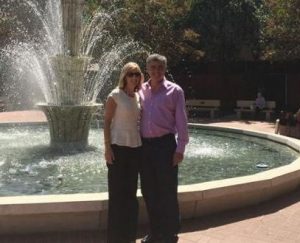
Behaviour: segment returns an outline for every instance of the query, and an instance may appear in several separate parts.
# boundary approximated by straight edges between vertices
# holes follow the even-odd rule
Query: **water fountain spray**
[[[86,25],[82,25],[82,11],[85,0],[46,0],[42,3],[36,0],[27,0],[21,1],[11,0],[10,4],[0,6],[0,11],[6,6],[5,12],[14,11],[14,6],[21,5],[20,11],[27,16],[31,23],[38,23],[39,30],[35,32],[36,36],[31,37],[26,30],[22,41],[14,40],[5,49],[1,49],[0,53],[13,69],[13,76],[25,79],[34,85],[38,85],[43,94],[44,101],[38,103],[38,107],[46,114],[50,130],[51,146],[55,148],[83,148],[87,146],[90,123],[93,115],[101,106],[97,101],[98,96],[105,87],[113,85],[112,78],[113,72],[121,67],[127,59],[137,53],[143,52],[143,48],[137,43],[125,36],[115,36],[119,31],[115,31],[114,18],[120,10],[112,8],[112,11],[106,11],[100,8]]]
[[[52,104],[40,104],[38,105],[46,115],[49,124],[51,141],[51,146],[57,148],[64,148],[69,147],[74,148],[84,148],[88,143],[88,136],[92,115],[100,106],[100,104],[94,103],[83,103],[84,91],[84,76],[86,72],[90,57],[81,55],[80,54],[81,19],[84,0],[61,0],[62,12],[62,18],[64,38],[64,53],[50,58],[55,75],[56,83],[55,87],[58,100],[60,101],[60,105]]]

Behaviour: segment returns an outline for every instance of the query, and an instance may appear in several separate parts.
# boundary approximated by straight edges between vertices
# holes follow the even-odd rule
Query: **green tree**
[[[266,7],[268,10],[268,15],[265,22],[266,22],[265,28],[262,29],[263,34],[265,43],[265,59],[274,60],[291,60],[300,58],[300,34],[299,30],[300,26],[300,0],[266,0]]]
[[[198,41],[190,44],[192,46],[196,49],[201,50],[206,60],[219,61],[223,62],[239,60],[247,60],[257,58],[260,52],[260,41],[261,37],[260,30],[262,22],[261,21],[262,8],[263,6],[262,1],[258,0],[198,0],[193,2],[191,10],[186,18],[186,27],[189,28],[199,36]]]
[[[184,32],[180,23],[180,19],[187,14],[191,5],[191,0],[184,1],[176,0],[142,0],[138,1],[134,0],[116,0],[111,3],[105,1],[89,0],[87,3],[87,12],[91,13],[96,9],[96,5],[108,10],[114,9],[119,9],[117,16],[114,16],[116,21],[114,26],[118,35],[131,36],[134,40],[139,42],[146,47],[149,52],[155,52],[163,54],[167,56],[169,60],[169,66],[177,65],[185,50],[183,47]]]
[[[188,1],[161,0],[154,1],[140,0],[142,1],[129,0],[124,2],[124,10],[123,26],[127,28],[128,32],[132,35],[134,39],[143,43],[149,47],[149,52],[156,52],[168,56],[170,66],[176,65],[180,59],[182,54],[183,48],[181,47],[183,38],[183,30],[178,20],[187,13],[190,6]]]

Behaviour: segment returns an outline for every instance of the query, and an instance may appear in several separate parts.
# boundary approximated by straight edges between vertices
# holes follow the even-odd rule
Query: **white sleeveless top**
[[[136,92],[134,97],[129,97],[122,89],[116,88],[107,97],[112,97],[117,105],[111,126],[111,144],[115,144],[120,146],[137,147],[141,146],[141,140],[139,128],[140,114],[141,107],[139,101],[139,97]]]

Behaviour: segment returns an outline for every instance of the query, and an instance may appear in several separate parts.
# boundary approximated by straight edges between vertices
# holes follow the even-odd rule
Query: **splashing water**
[[[10,77],[10,82],[22,83],[25,82],[32,87],[38,86],[42,94],[39,101],[45,102],[49,104],[60,105],[64,103],[64,99],[61,94],[63,89],[67,89],[58,81],[57,72],[54,70],[52,58],[55,57],[65,56],[68,52],[64,46],[64,34],[62,19],[62,6],[60,0],[47,0],[43,1],[31,0],[17,1],[19,0],[5,0],[6,3],[1,3],[4,0],[0,0],[0,8],[0,12],[4,12],[16,17],[18,19],[13,20],[16,24],[15,31],[19,33],[19,38],[14,38],[10,39],[8,44],[0,50],[0,63],[8,63],[11,68]],[[80,50],[78,58],[87,57],[87,63],[83,68],[83,86],[80,92],[80,97],[76,99],[76,104],[90,104],[96,102],[97,97],[105,85],[112,85],[112,75],[123,64],[125,60],[137,53],[143,52],[143,48],[127,36],[117,36],[117,32],[115,22],[120,10],[112,10],[109,12],[99,9],[96,14],[92,17],[84,27],[81,36]],[[63,93],[69,93],[73,91],[68,89]]]

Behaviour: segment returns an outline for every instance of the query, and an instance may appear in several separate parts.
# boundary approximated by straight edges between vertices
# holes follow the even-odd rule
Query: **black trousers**
[[[147,208],[149,218],[151,234],[160,235],[167,239],[177,234],[180,228],[179,211],[177,195],[178,177],[178,166],[173,167],[173,156],[176,149],[176,143],[174,134],[168,134],[159,138],[143,139],[142,152],[142,160],[140,172],[141,178],[141,186],[142,192]]]
[[[108,184],[109,198],[107,239],[109,243],[127,243],[136,239],[137,224],[138,216],[138,201],[136,197],[139,165],[141,158],[141,148],[133,148],[122,146],[112,145],[112,148],[115,158],[112,165],[108,165]]]

